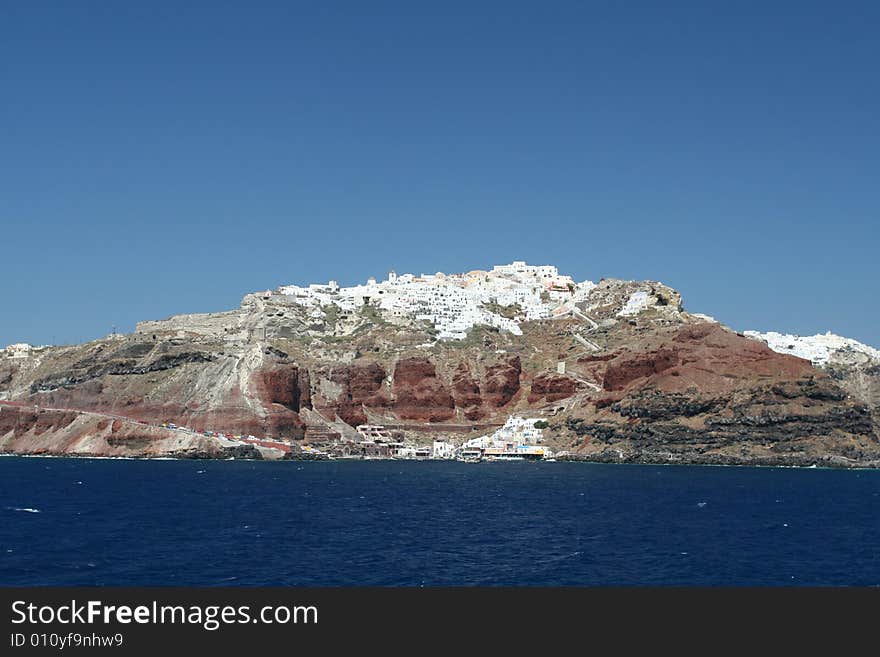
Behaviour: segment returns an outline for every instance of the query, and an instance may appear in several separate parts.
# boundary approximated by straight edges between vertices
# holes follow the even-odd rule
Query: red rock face
[[[285,404],[306,408],[311,406],[308,386],[308,372],[302,370],[297,374],[283,369],[276,371],[254,373],[257,400],[246,399],[236,387],[223,399],[221,405],[205,408],[198,396],[188,402],[182,401],[190,391],[168,388],[163,399],[147,399],[122,387],[112,387],[117,379],[111,378],[108,384],[101,386],[101,393],[93,392],[101,382],[91,381],[69,388],[62,388],[32,396],[33,402],[44,408],[74,409],[119,415],[151,424],[172,423],[189,427],[199,432],[210,430],[248,435],[298,438],[303,436],[305,426],[298,413]],[[254,412],[254,400],[262,406],[262,412]]]
[[[535,403],[543,399],[549,402],[556,401],[570,397],[577,391],[577,381],[567,376],[550,373],[539,373],[532,381],[530,393],[527,399],[530,404]]]
[[[75,411],[43,409],[34,412],[34,406],[18,407],[2,404],[0,408],[0,452],[62,455],[67,454],[105,456],[160,456],[165,455],[207,457],[244,456],[252,459],[255,455],[251,448],[234,448],[230,453],[217,442],[196,433],[180,432],[127,420],[113,419],[95,414]]]
[[[29,430],[37,422],[37,413],[29,408],[16,408],[2,407],[0,410],[0,435],[5,435],[12,432],[15,437]]]
[[[14,446],[18,440],[26,441],[39,446],[34,450],[20,450],[38,453],[50,453],[54,450],[42,446],[44,443],[53,445],[55,452],[63,452],[70,442],[69,437],[57,438],[63,435],[73,424],[79,413],[68,411],[34,411],[33,407],[13,408],[4,405],[0,410],[0,436],[5,436],[6,446],[3,451],[17,451]]]
[[[309,372],[294,365],[284,365],[257,373],[258,383],[257,387],[260,398],[267,413],[267,418],[258,435],[269,435],[273,437],[292,437],[300,440],[305,434],[305,425],[298,412],[303,408],[311,408],[311,397]]]
[[[387,375],[386,371],[377,363],[350,366],[348,379],[349,391],[352,401],[362,403],[368,406],[380,407],[388,405],[389,400],[382,390],[382,386]]]
[[[604,389],[608,391],[622,390],[635,381],[661,373],[679,364],[679,353],[677,349],[662,348],[652,352],[644,353],[623,354],[611,361],[607,366],[604,377],[603,384]]]
[[[780,464],[808,465],[817,461],[849,466],[859,462],[880,463],[880,446],[874,433],[869,409],[850,399],[829,375],[817,370],[806,360],[774,352],[764,345],[708,322],[658,331],[639,340],[633,340],[606,361],[594,358],[579,360],[577,365],[604,371],[604,394],[573,410],[564,425],[583,441],[575,450],[598,460],[645,462]]]
[[[52,389],[34,392],[29,399],[44,408],[80,410],[123,416],[153,425],[172,422],[201,432],[207,430],[236,434],[303,439],[307,429],[301,412],[312,408],[329,421],[339,418],[352,426],[367,422],[374,414],[392,421],[431,422],[494,420],[502,417],[521,394],[522,367],[518,356],[509,356],[483,367],[464,361],[453,362],[451,371],[424,355],[402,358],[394,365],[393,388],[387,386],[388,372],[380,363],[360,361],[339,366],[317,365],[309,367],[283,359],[268,359],[263,368],[252,373],[247,392],[230,385],[223,398],[206,394],[211,382],[198,371],[203,363],[187,364],[194,375],[168,377],[164,374],[103,375],[94,379],[64,383]],[[530,399],[555,400],[571,394],[575,386],[570,380],[549,378],[536,381]],[[161,380],[161,394],[155,394],[156,376]],[[75,370],[76,377],[85,376],[84,371]],[[313,430],[331,430],[321,425]],[[100,360],[95,367],[107,367]]]
[[[412,357],[400,360],[395,367],[394,380],[394,393],[395,397],[394,410],[400,419],[435,422],[453,418],[455,406],[452,395],[437,375],[434,364],[427,358]]]
[[[282,412],[280,413],[270,412],[264,424],[254,432],[249,432],[254,435],[261,436],[266,436],[276,438],[291,438],[299,440],[304,437],[306,427],[305,423],[298,414],[291,412]]]
[[[483,391],[483,399],[490,407],[499,408],[509,403],[520,390],[521,363],[519,356],[514,356],[501,363],[487,367],[484,378]]]
[[[318,381],[323,378],[339,391],[330,397],[316,396],[313,401],[315,409],[330,420],[334,419],[337,415],[347,423],[353,426],[365,423],[367,419],[363,407],[378,409],[385,408],[391,404],[383,388],[383,383],[387,375],[384,369],[377,363],[342,366],[319,370],[311,379]]]
[[[726,392],[737,386],[740,381],[767,381],[793,379],[813,376],[816,372],[809,361],[772,351],[764,344],[725,330],[718,324],[705,323],[682,327],[670,340],[651,350],[619,353],[608,361],[604,374],[603,386],[606,391],[613,392],[643,387],[648,384],[662,392],[681,392],[692,389],[702,392]]]
[[[456,408],[462,409],[465,418],[472,421],[484,418],[486,413],[482,407],[482,401],[481,390],[478,382],[473,376],[467,363],[463,362],[457,366],[452,379],[452,394]]]
[[[295,412],[299,412],[302,407],[311,408],[311,398],[309,374],[308,370],[301,370],[297,365],[284,365],[272,369],[259,372],[258,390],[262,401],[266,404],[279,404]]]

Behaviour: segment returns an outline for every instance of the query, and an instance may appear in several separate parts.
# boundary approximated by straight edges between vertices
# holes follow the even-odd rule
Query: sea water
[[[576,463],[487,463],[372,461],[287,462],[46,459],[0,458],[0,585],[250,585],[461,586],[732,585],[880,585],[880,470],[615,465]]]

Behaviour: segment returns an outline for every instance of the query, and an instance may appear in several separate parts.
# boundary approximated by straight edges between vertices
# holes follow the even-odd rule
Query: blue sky
[[[880,4],[864,2],[645,3],[585,2],[241,2],[33,2],[0,4],[0,266],[4,295],[0,317],[0,342],[72,343],[132,328],[141,319],[233,308],[248,291],[335,278],[344,284],[395,271],[462,271],[514,260],[555,264],[579,280],[612,277],[660,280],[682,291],[687,309],[712,315],[735,328],[810,333],[830,330],[880,347],[880,309],[877,302],[880,147]]]

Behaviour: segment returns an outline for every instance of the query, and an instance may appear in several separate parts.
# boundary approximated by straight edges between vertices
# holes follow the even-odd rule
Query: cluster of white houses
[[[470,440],[459,446],[442,438],[435,438],[432,445],[415,445],[407,442],[400,436],[382,426],[365,424],[357,426],[359,440],[341,442],[331,448],[330,455],[343,458],[451,459],[457,459],[469,461],[491,460],[545,460],[553,457],[551,450],[543,444],[543,430],[540,418],[524,418],[511,416],[502,427],[490,434]]]
[[[771,332],[763,333],[756,331],[744,331],[745,336],[765,343],[774,351],[795,356],[809,360],[815,365],[822,366],[827,365],[835,353],[861,354],[874,361],[880,361],[880,350],[874,348],[852,339],[842,337],[830,332],[808,336],[804,336]]]
[[[553,458],[553,454],[548,447],[542,444],[544,439],[541,419],[510,416],[504,425],[491,434],[475,438],[466,442],[459,448],[457,456],[466,460],[537,460]]]
[[[381,425],[362,424],[357,426],[356,430],[359,436],[357,440],[347,440],[339,441],[329,448],[328,455],[332,457],[343,458],[386,458],[409,459],[451,459],[456,457],[456,449],[453,443],[442,438],[435,438],[432,445],[417,445],[405,440],[401,432],[397,431],[392,431]]]
[[[322,308],[330,305],[349,312],[367,304],[377,308],[390,318],[423,320],[431,323],[437,331],[439,339],[462,339],[474,325],[488,325],[517,334],[522,334],[518,322],[556,317],[568,313],[576,302],[584,300],[595,284],[589,280],[577,284],[570,276],[560,274],[554,265],[531,266],[520,260],[511,264],[495,266],[489,271],[478,270],[457,274],[396,274],[393,270],[383,282],[370,277],[365,284],[341,288],[336,281],[303,287],[294,285],[281,286],[276,292],[289,298],[297,304],[311,308],[317,317],[323,314]],[[515,319],[496,312],[496,307],[518,306]]]
[[[46,346],[35,346],[25,343],[17,343],[6,346],[2,351],[2,355],[8,358],[19,359],[28,357],[34,353],[42,351],[46,349]]]

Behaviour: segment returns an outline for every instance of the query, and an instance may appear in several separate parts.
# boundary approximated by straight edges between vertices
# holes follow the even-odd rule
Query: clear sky
[[[0,346],[14,342],[71,343],[133,329],[137,320],[233,308],[248,291],[336,278],[344,285],[396,272],[463,271],[516,260],[556,265],[579,280],[612,277],[660,280],[682,291],[687,309],[712,315],[733,327],[809,334],[830,330],[880,347],[880,257],[880,2],[477,2],[97,2],[34,2],[0,2]]]

